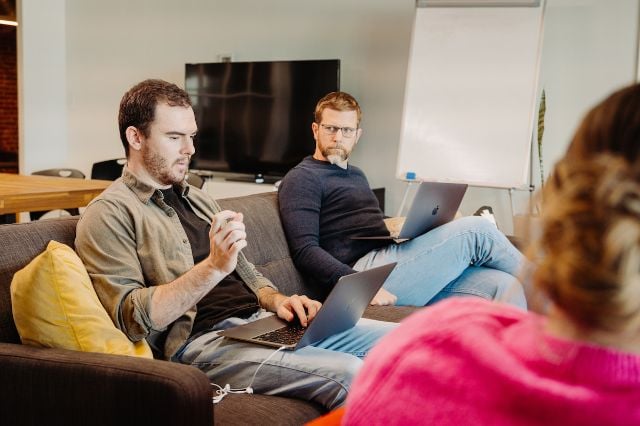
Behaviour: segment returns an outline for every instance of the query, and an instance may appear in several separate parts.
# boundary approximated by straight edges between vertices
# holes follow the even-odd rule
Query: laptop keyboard
[[[295,344],[299,341],[306,330],[307,329],[299,325],[289,325],[273,331],[265,333],[254,338],[255,339],[263,341],[271,342],[279,344],[290,345]]]

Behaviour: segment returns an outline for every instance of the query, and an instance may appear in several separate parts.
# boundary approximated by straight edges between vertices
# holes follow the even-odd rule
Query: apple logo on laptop
[[[437,206],[432,210],[432,215],[436,215],[437,214],[439,209],[439,205],[435,205]]]

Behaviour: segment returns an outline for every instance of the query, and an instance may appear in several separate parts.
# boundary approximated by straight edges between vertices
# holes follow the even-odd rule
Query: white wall
[[[604,2],[600,0],[550,0],[547,10],[545,37],[542,62],[541,86],[545,88],[547,100],[546,129],[544,135],[544,158],[548,173],[551,167],[563,154],[578,124],[588,110],[612,91],[635,81],[639,4],[638,0],[616,0]]]
[[[352,160],[364,168],[373,186],[402,187],[393,177],[400,124],[405,78],[414,11],[414,0],[328,0],[321,2],[290,0],[195,0],[179,2],[167,0],[114,0],[109,2],[94,0],[67,0],[67,73],[70,157],[69,165],[88,171],[94,161],[123,156],[117,132],[117,111],[120,97],[133,84],[150,76],[166,79],[183,86],[185,62],[216,62],[220,54],[232,53],[234,60],[314,59],[337,58],[341,59],[341,89],[353,94],[362,103],[364,134]]]
[[[637,55],[639,0],[547,0],[545,15],[540,85],[546,92],[545,130],[543,138],[544,175],[550,174],[554,164],[564,153],[577,126],[585,113],[597,102],[612,91],[635,80]],[[483,188],[472,188],[465,198],[462,211],[469,214],[482,204],[492,204],[502,228],[507,232],[511,232],[511,209],[508,192]],[[515,213],[526,213],[528,209],[528,192],[515,191],[514,196]],[[540,182],[536,151],[534,157],[533,182],[537,189]]]
[[[46,1],[22,0],[23,55],[21,76],[24,102],[21,111],[24,122],[21,149],[22,172],[62,165],[79,168],[88,174],[93,161],[123,156],[117,130],[117,111],[120,98],[129,87],[144,78],[157,77],[184,84],[184,62],[217,61],[219,55],[231,53],[234,60],[308,59],[337,58],[342,60],[342,88],[358,98],[364,110],[364,134],[353,156],[353,163],[363,167],[372,185],[387,187],[387,214],[395,213],[404,192],[404,185],[394,178],[410,40],[415,8],[414,0],[327,0],[320,2],[293,0],[185,0],[180,2],[165,0],[52,0]],[[548,0],[542,66],[542,81],[548,95],[544,158],[548,174],[552,164],[564,150],[579,119],[590,105],[610,91],[633,80],[637,52],[638,0]],[[510,204],[507,191],[472,187],[463,204],[463,213],[469,214],[482,204],[493,205],[503,230],[511,232]],[[526,210],[527,193],[517,193],[515,197],[516,212]],[[60,28],[65,28],[66,43],[59,41]]]
[[[66,99],[66,71],[65,0],[52,0],[46,1],[22,0],[17,3],[18,25],[18,60],[19,108],[20,112],[19,129],[20,139],[19,150],[20,172],[25,173],[66,164],[69,154],[69,147]]]

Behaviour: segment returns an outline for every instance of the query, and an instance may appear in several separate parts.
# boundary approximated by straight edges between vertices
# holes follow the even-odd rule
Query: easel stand
[[[529,199],[530,199],[529,203],[530,202],[534,191],[535,191],[535,186],[530,184],[528,188],[510,188],[508,189],[509,193],[510,205],[512,221],[515,216],[515,208],[514,204],[513,195],[514,191],[528,191],[530,195]],[[513,222],[512,225],[514,225]]]
[[[398,217],[402,216],[403,211],[411,188],[412,188],[412,184],[416,183],[420,183],[420,181],[418,180],[412,179],[414,180],[404,180],[407,184],[402,200],[397,213],[396,216]]]

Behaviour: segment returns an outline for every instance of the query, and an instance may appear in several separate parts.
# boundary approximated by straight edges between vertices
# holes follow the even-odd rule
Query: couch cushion
[[[83,351],[138,356],[152,358],[151,350],[145,340],[133,344],[121,331],[117,329],[100,303],[84,266],[74,251],[68,246],[51,240],[46,250],[14,275],[11,286],[11,295],[14,320],[23,344]]]
[[[324,296],[312,288],[306,286],[302,277],[295,267],[291,258],[280,218],[276,191],[249,196],[223,199],[217,201],[222,208],[240,212],[244,214],[248,245],[243,251],[249,261],[253,263],[260,272],[274,283],[283,294],[305,294],[310,297],[322,300]]]
[[[219,403],[214,405],[214,425],[261,425],[265,424],[292,425],[301,425],[313,419],[318,417],[327,411],[315,403],[292,398],[254,394],[229,394]]]

